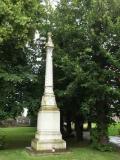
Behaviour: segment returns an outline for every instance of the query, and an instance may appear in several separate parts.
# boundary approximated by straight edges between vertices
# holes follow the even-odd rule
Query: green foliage
[[[103,144],[99,142],[99,139],[101,135],[99,135],[99,133],[96,128],[95,128],[91,130],[91,140],[92,142],[91,147],[98,150],[102,152],[111,151],[113,151],[113,149],[112,145],[108,143],[109,144]]]
[[[120,135],[120,123],[118,122],[119,123],[114,123],[109,126],[108,132],[110,136],[116,136]]]
[[[75,115],[79,113],[83,114],[86,120],[90,119],[92,121],[97,123],[98,130],[102,132],[99,136],[103,137],[104,134],[107,135],[106,131],[113,115],[120,115],[120,87],[119,83],[120,67],[120,48],[119,44],[120,38],[120,11],[119,2],[112,0],[110,3],[108,0],[100,1],[102,0],[96,1],[97,0],[85,1],[84,0],[78,1],[73,0],[69,1],[62,0],[56,9],[52,20],[54,37],[55,45],[54,58],[55,84],[56,92],[60,106],[66,113],[66,110],[71,110],[73,115]]]
[[[33,98],[29,92],[36,82],[38,85],[38,78],[37,74],[34,69],[33,70],[35,64],[33,62],[32,57],[34,53],[34,57],[36,56],[34,52],[34,44],[36,43],[34,39],[36,30],[41,28],[43,21],[43,19],[45,12],[43,5],[39,2],[39,0],[32,1],[32,0],[27,1],[19,0],[3,0],[5,1],[1,1],[0,10],[0,66],[0,119],[11,117],[15,118],[16,116],[20,114],[24,107],[29,107],[32,103],[36,103],[38,96],[36,93]],[[32,50],[32,54],[31,55],[30,49]]]
[[[16,38],[16,41],[19,43],[16,43],[17,46],[25,43],[28,42],[29,37],[34,34],[36,27],[37,24],[38,26],[39,20],[38,22],[38,16],[40,16],[39,19],[40,18],[42,18],[41,15],[42,15],[44,11],[39,2],[39,0],[35,0],[35,1],[30,0],[25,2],[21,0],[14,0],[16,1],[10,0],[3,0],[5,1],[1,1],[0,12],[0,18],[1,22],[0,29],[0,42],[3,43],[9,39],[11,39],[11,37]]]

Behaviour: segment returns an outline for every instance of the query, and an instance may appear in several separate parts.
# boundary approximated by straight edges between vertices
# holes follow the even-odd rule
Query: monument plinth
[[[57,150],[65,150],[66,148],[66,143],[62,138],[62,136],[60,132],[60,112],[58,108],[57,107],[56,101],[53,89],[53,61],[52,57],[54,45],[52,41],[51,34],[52,33],[48,33],[48,41],[46,44],[46,62],[45,81],[45,88],[41,103],[41,107],[38,113],[37,126],[37,131],[35,137],[36,138],[32,140],[31,144],[31,148],[36,151],[49,151],[54,152]]]

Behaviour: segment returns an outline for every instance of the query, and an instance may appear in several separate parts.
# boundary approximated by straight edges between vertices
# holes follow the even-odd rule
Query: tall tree
[[[55,55],[55,84],[57,89],[56,92],[61,103],[65,108],[63,110],[72,110],[72,113],[77,114],[82,113],[88,120],[92,118],[92,121],[96,122],[97,126],[96,132],[97,136],[97,143],[104,145],[108,143],[108,135],[107,130],[112,118],[113,114],[119,114],[120,108],[120,87],[119,83],[120,69],[120,50],[119,46],[120,36],[120,13],[119,2],[114,0],[110,2],[108,0],[100,1],[92,0],[84,1],[86,0],[76,1],[72,0],[68,1],[62,0],[61,1],[56,10],[53,19],[53,25],[54,39],[56,44]]]
[[[22,108],[25,106],[27,106],[26,102],[28,101],[26,88],[37,80],[35,73],[33,69],[33,64],[29,63],[33,57],[33,55],[36,56],[33,52],[31,53],[27,48],[29,47],[32,51],[33,46],[35,33],[38,28],[40,30],[42,25],[45,13],[44,12],[44,8],[41,4],[39,0],[33,0],[35,1],[29,0],[30,1],[16,0],[3,0],[1,1],[0,10],[0,118],[5,118],[6,116],[10,116],[14,117],[21,112]]]

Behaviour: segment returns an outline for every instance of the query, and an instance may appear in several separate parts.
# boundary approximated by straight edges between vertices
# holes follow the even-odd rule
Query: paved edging
[[[120,147],[120,137],[118,136],[110,136],[109,139],[110,137],[109,141],[114,144]]]

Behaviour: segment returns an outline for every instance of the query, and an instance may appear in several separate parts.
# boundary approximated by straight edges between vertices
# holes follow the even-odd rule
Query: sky
[[[58,0],[50,0],[52,4],[53,3],[55,4],[60,1]]]
[[[54,6],[61,0],[50,0],[50,3]]]

